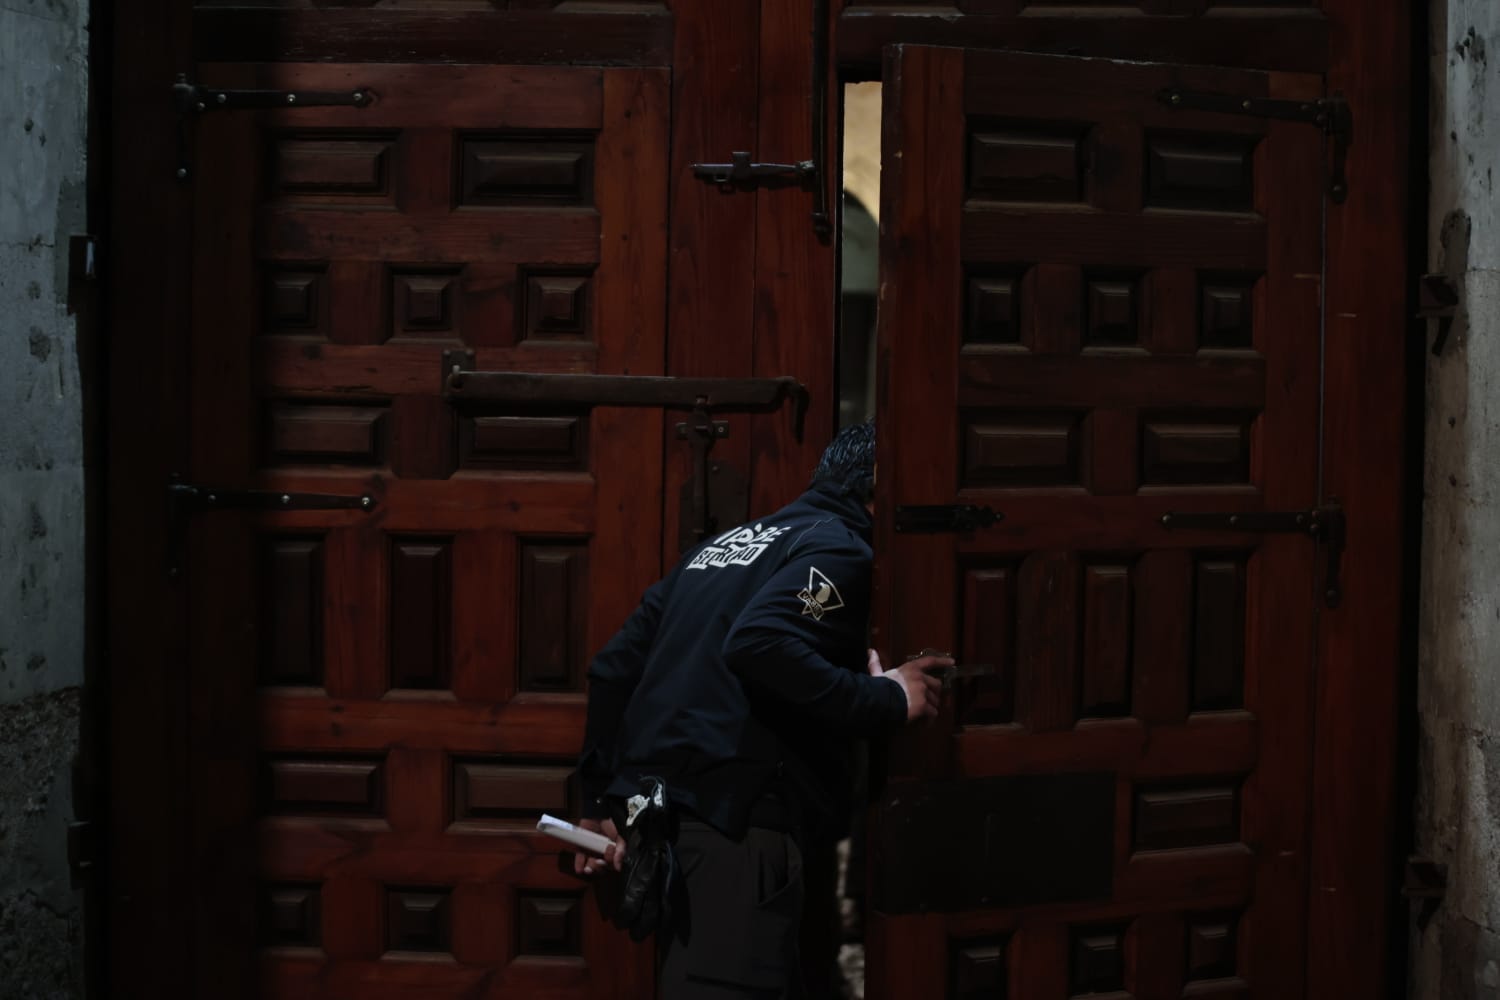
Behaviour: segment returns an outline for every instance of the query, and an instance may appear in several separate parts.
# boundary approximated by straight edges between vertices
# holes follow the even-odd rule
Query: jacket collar
[[[857,497],[840,492],[837,487],[822,483],[811,486],[800,499],[816,509],[830,513],[836,516],[868,543],[873,539],[873,523],[870,513]]]

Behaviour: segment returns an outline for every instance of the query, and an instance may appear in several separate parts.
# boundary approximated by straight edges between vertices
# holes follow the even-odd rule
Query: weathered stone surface
[[[1500,997],[1500,671],[1500,436],[1500,204],[1495,185],[1500,165],[1500,7],[1491,0],[1439,0],[1432,5],[1432,105],[1429,268],[1448,274],[1460,285],[1463,304],[1440,356],[1428,357],[1419,685],[1419,789],[1416,810],[1417,853],[1448,865],[1448,893],[1425,927],[1413,925],[1410,995],[1414,1000],[1495,1000]]]
[[[82,931],[80,901],[70,887],[66,852],[67,828],[71,815],[69,767],[78,746],[80,690],[71,688],[0,705],[0,835],[0,974],[0,999],[57,1000],[82,996]]]

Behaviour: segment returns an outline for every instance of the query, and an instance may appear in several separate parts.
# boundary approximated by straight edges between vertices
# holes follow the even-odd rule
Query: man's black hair
[[[876,432],[873,420],[847,426],[837,434],[824,451],[812,478],[812,486],[824,485],[833,487],[838,493],[856,496],[861,502],[868,503],[873,499],[876,452],[875,446]]]

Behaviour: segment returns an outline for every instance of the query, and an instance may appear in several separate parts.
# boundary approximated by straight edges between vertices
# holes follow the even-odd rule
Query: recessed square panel
[[[1008,981],[1007,954],[1009,939],[1003,936],[956,940],[950,943],[950,989],[948,995],[955,1000],[1004,1000],[1008,995]]]
[[[1130,711],[1132,634],[1135,583],[1132,564],[1116,561],[1101,561],[1084,566],[1083,611],[1083,670],[1079,716],[1099,718],[1128,716]]]
[[[1133,851],[1167,850],[1235,843],[1239,841],[1239,781],[1224,781],[1190,785],[1137,788],[1134,802]]]
[[[533,823],[541,812],[562,817],[572,816],[576,799],[576,761],[541,762],[530,760],[498,758],[474,758],[455,761],[453,765],[453,818],[455,822],[493,820],[521,820]]]
[[[1236,977],[1238,968],[1237,947],[1238,917],[1234,914],[1196,914],[1188,917],[1186,923],[1187,940],[1185,949],[1186,963],[1185,978],[1188,982]]]
[[[436,690],[449,688],[453,651],[452,628],[452,537],[395,537],[390,542],[391,687],[399,689]]]
[[[520,632],[519,689],[523,691],[582,691],[585,662],[586,591],[588,566],[587,542],[521,540],[519,547],[519,613],[517,618]]]
[[[386,886],[386,951],[391,952],[412,952],[451,953],[451,891],[444,887],[400,887]]]
[[[1020,278],[1014,274],[975,275],[966,278],[964,331],[963,340],[965,344],[984,344],[1007,345],[1020,344]]]
[[[1254,276],[1214,275],[1201,275],[1199,284],[1200,314],[1198,345],[1202,349],[1247,350],[1253,348],[1254,316],[1254,291],[1257,280]]]
[[[522,889],[516,892],[516,956],[574,957],[581,956],[581,925],[583,898],[582,892],[552,892]]]
[[[462,267],[453,266],[413,269],[392,269],[390,273],[391,338],[456,338],[460,327],[458,314],[461,300]]]
[[[267,332],[305,334],[327,331],[325,319],[328,293],[326,268],[321,265],[268,264],[263,267],[262,326]]]
[[[384,810],[384,762],[382,758],[352,757],[275,756],[266,760],[262,771],[263,797],[267,811],[281,815],[342,816],[379,817]]]
[[[1146,139],[1147,206],[1152,207],[1243,213],[1254,210],[1253,154],[1256,140],[1249,136],[1214,134],[1150,132]]]
[[[1139,293],[1140,279],[1135,274],[1086,274],[1084,282],[1085,292],[1083,329],[1085,347],[1106,347],[1133,346],[1139,343],[1141,297]]]
[[[565,137],[547,132],[532,135],[460,136],[458,157],[460,204],[482,206],[531,205],[591,205],[593,201],[594,147],[592,136]]]
[[[259,928],[261,942],[264,946],[317,948],[321,942],[321,888],[315,884],[268,884],[261,888]]]
[[[962,484],[968,486],[1037,487],[1081,484],[1080,460],[1082,431],[1080,415],[1072,412],[1037,413],[990,411],[970,414],[963,427]]]
[[[322,535],[292,535],[261,538],[260,580],[261,644],[261,682],[266,685],[318,687],[322,685],[324,673],[324,549]]]
[[[268,424],[265,441],[265,460],[268,465],[300,465],[377,467],[383,464],[389,449],[389,408],[386,404],[347,405],[334,402],[275,400],[267,407]]]
[[[520,272],[521,294],[518,298],[522,310],[516,326],[525,340],[554,340],[573,341],[588,340],[592,335],[590,305],[591,275],[584,272],[522,268]]]
[[[1093,994],[1121,993],[1126,989],[1124,944],[1126,925],[1112,925],[1074,927],[1070,934],[1069,997],[1083,997]]]
[[[1207,555],[1196,557],[1194,565],[1194,600],[1191,693],[1193,711],[1236,710],[1244,705],[1244,681],[1246,618],[1246,557],[1242,555]]]
[[[1011,566],[985,566],[966,570],[962,581],[964,642],[962,653],[964,662],[994,664],[994,673],[954,680],[953,697],[959,724],[965,726],[1005,724],[1015,720],[1015,654],[1016,630],[1015,568]]]
[[[460,467],[466,469],[545,470],[554,471],[586,471],[587,465],[588,417],[580,414],[532,415],[510,415],[466,416],[460,417]]]
[[[968,140],[968,192],[971,197],[1003,201],[1074,203],[1084,200],[1083,139],[1086,133],[1085,127],[1063,123],[1032,121],[994,121],[973,123]]]
[[[387,197],[390,193],[391,158],[395,140],[394,134],[344,133],[282,133],[273,137],[271,148],[270,189],[274,194],[366,199]]]
[[[1176,414],[1147,414],[1142,417],[1141,479],[1142,485],[1224,485],[1249,483],[1251,415],[1227,413],[1180,413]]]

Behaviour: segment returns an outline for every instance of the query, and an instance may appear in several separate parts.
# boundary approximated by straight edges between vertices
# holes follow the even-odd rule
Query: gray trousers
[[[700,821],[682,820],[675,849],[686,887],[686,912],[675,914],[672,932],[659,934],[658,997],[662,1000],[796,1000],[802,994],[797,942],[803,903],[802,858],[791,835],[753,826],[742,841],[734,842]]]

